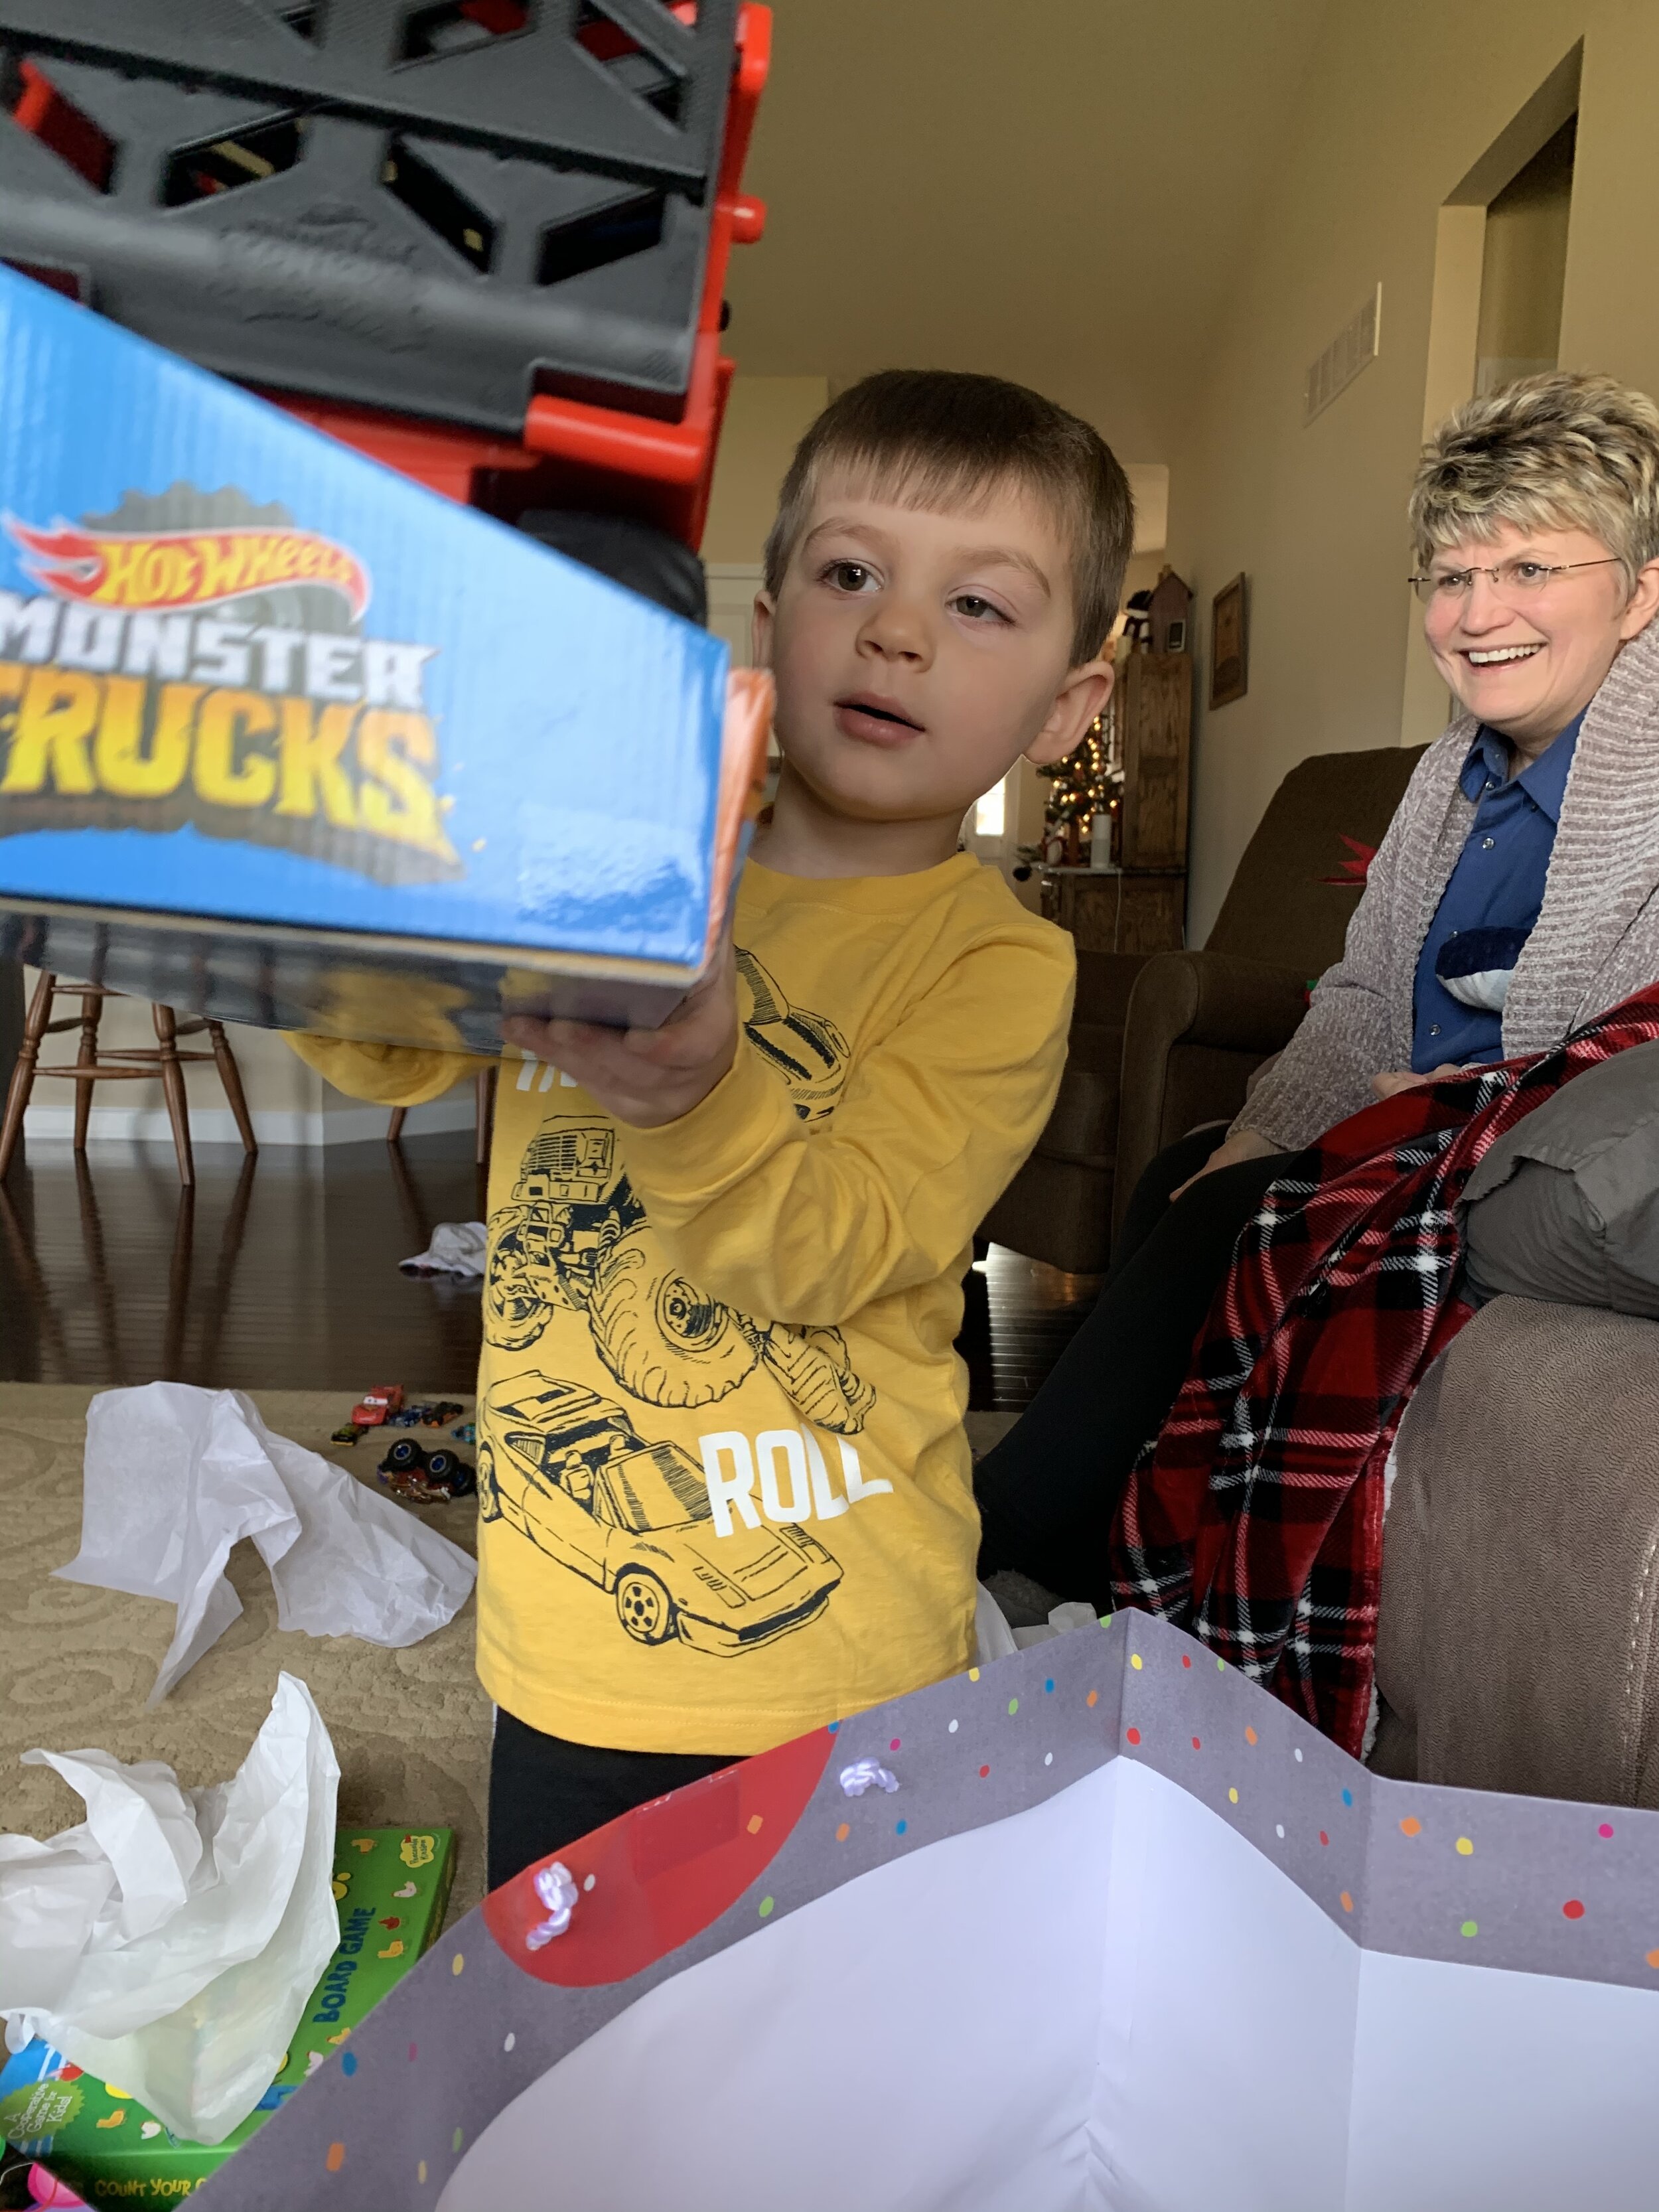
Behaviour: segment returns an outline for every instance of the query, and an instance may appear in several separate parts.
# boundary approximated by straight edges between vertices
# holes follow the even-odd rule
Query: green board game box
[[[422,1954],[441,1929],[453,1877],[453,1836],[449,1829],[353,1828],[337,1835],[333,1880],[340,1920],[340,1942],[296,2027],[284,2064],[258,2107],[219,2145],[209,2146],[176,2137],[119,2087],[83,2072],[39,2039],[0,2067],[0,2136],[51,2170],[91,2205],[169,2206],[191,2193],[248,2139],[352,2032]]]

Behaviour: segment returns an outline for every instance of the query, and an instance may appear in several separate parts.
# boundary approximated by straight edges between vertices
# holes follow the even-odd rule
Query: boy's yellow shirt
[[[997,873],[962,854],[921,874],[850,880],[787,878],[750,862],[739,885],[735,931],[743,1033],[732,1073],[690,1115],[651,1132],[617,1124],[579,1088],[539,1061],[503,1061],[495,1108],[478,1409],[480,1515],[478,1672],[492,1699],[537,1729],[590,1744],[641,1750],[745,1754],[959,1670],[971,1661],[977,1525],[963,1420],[967,1376],[953,1348],[973,1231],[1031,1147],[1052,1106],[1064,1059],[1075,967],[1070,938],[1024,911]],[[460,1056],[302,1037],[295,1048],[340,1089],[392,1103],[437,1097],[472,1064]]]

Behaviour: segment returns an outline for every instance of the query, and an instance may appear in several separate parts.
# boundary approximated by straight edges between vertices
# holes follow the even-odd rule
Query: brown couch
[[[1135,979],[1146,963],[1146,956],[1079,951],[1076,999],[1066,1066],[1055,1106],[1030,1159],[982,1224],[981,1237],[1069,1272],[1092,1273],[1103,1268],[1112,1235],[1114,1166],[1125,1021]]]
[[[1205,949],[1146,956],[1079,952],[1078,997],[1066,1068],[1056,1106],[1031,1158],[983,1224],[983,1237],[1071,1272],[1096,1273],[1106,1267],[1113,1234],[1137,1179],[1158,1149],[1200,1123],[1233,1117],[1252,1071],[1285,1043],[1303,1014],[1308,984],[1340,956],[1368,851],[1379,844],[1421,749],[1390,749],[1316,756],[1302,763],[1283,780],[1244,854]]]
[[[1264,1060],[1284,1047],[1301,1019],[1310,984],[1340,957],[1368,856],[1379,845],[1423,748],[1392,748],[1310,757],[1285,776],[1244,854],[1204,949],[1155,955],[1137,977],[1126,1023],[1116,1160],[1115,1227],[1141,1173],[1163,1147],[1203,1122],[1231,1120],[1243,1103],[1248,1079]]]
[[[1382,1704],[1373,1765],[1405,1779],[1659,1808],[1659,1322],[1582,1307],[1501,1296],[1480,1310],[1418,1390],[1400,1431],[1394,1492],[1386,1522],[1376,1680]]]

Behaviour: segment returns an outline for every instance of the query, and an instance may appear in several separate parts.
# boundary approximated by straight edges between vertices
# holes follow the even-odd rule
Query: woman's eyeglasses
[[[1477,574],[1490,578],[1495,594],[1507,601],[1534,598],[1555,578],[1581,569],[1619,563],[1613,558],[1551,565],[1527,558],[1513,558],[1497,564],[1437,571],[1414,575],[1409,579],[1421,603],[1450,605],[1468,599]]]

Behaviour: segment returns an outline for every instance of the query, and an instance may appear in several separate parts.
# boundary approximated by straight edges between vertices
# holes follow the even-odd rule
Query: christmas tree
[[[1055,843],[1064,846],[1060,859],[1066,865],[1079,865],[1089,860],[1094,817],[1103,811],[1116,818],[1121,810],[1122,774],[1115,759],[1110,707],[1091,724],[1081,744],[1062,761],[1038,768],[1038,773],[1051,787],[1045,807],[1043,858],[1053,860]]]

